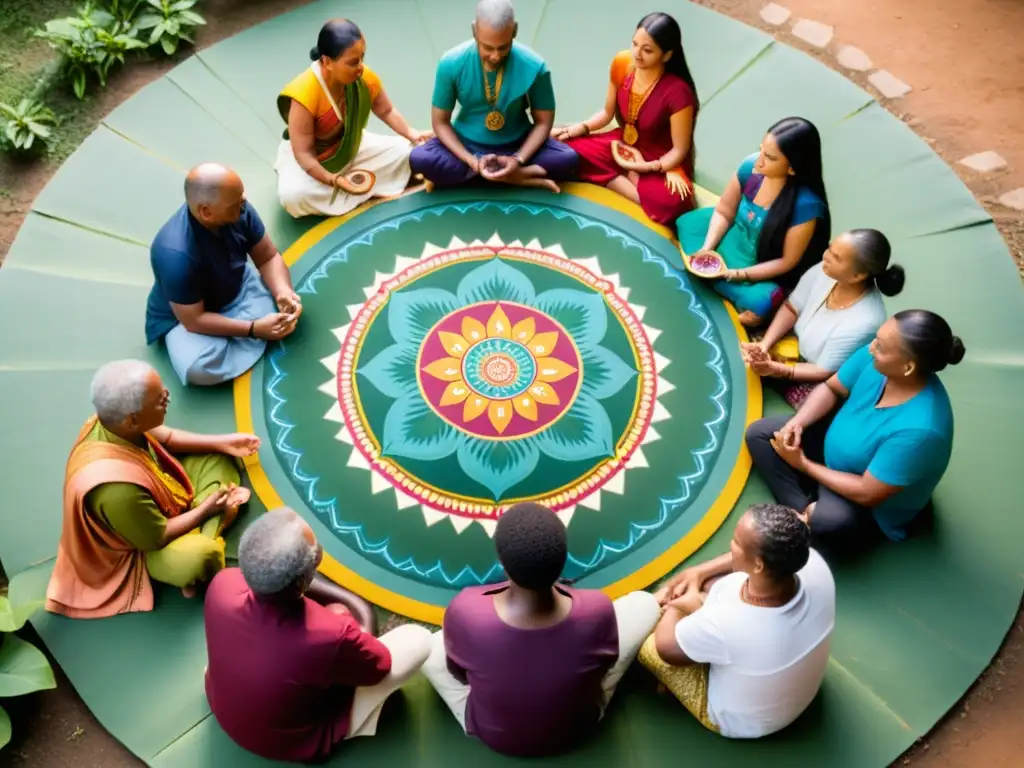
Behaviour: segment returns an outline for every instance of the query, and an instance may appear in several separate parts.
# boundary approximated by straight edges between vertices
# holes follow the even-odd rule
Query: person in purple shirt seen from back
[[[570,750],[595,730],[624,672],[659,619],[660,609],[655,596],[638,591],[613,602],[599,590],[577,590],[557,583],[567,560],[566,527],[552,511],[536,503],[520,503],[510,508],[499,520],[494,537],[499,559],[510,581],[504,583],[464,589],[447,607],[442,630],[435,634],[432,651],[422,670],[465,731],[498,752],[514,756],[556,755]]]

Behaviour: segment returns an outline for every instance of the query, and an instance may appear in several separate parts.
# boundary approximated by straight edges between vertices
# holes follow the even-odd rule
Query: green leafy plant
[[[45,655],[31,644],[12,634],[23,626],[28,618],[43,605],[43,601],[20,602],[0,595],[0,698],[19,696],[41,690],[56,688],[56,683],[52,669]],[[11,724],[7,713],[0,706],[0,749],[7,744],[11,737]]]
[[[35,33],[46,41],[62,55],[64,74],[71,80],[76,96],[81,100],[85,96],[89,75],[94,74],[104,88],[109,71],[114,64],[123,64],[128,51],[146,47],[145,43],[138,39],[137,30],[123,14],[117,16],[106,10],[96,8],[90,2],[78,10],[78,16],[52,20],[46,23],[44,29]]]
[[[52,129],[58,122],[53,112],[41,102],[28,98],[24,98],[15,106],[5,103],[0,103],[0,126],[3,130],[3,138],[6,144],[17,151],[26,152],[46,144],[52,136]]]
[[[148,10],[140,15],[134,26],[140,31],[151,30],[148,43],[151,47],[159,43],[166,55],[174,55],[182,39],[193,45],[194,43],[191,33],[194,27],[206,24],[205,19],[192,10],[199,0],[177,0],[173,3],[166,0],[145,0],[145,2],[155,10]]]

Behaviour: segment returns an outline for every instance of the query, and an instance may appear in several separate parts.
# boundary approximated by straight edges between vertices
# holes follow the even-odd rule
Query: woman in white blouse
[[[870,342],[887,317],[882,296],[895,296],[903,289],[905,271],[898,265],[890,265],[891,245],[881,232],[871,229],[853,229],[835,238],[825,251],[822,261],[804,274],[787,300],[779,309],[762,339],[758,342],[742,345],[744,359],[758,375],[783,380],[785,399],[796,408],[813,387],[833,375],[854,351]],[[785,337],[792,331],[797,343],[787,345]]]

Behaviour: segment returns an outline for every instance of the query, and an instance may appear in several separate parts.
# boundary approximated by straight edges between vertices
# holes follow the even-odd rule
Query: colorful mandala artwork
[[[746,394],[730,385],[728,348],[739,346],[726,312],[705,307],[687,278],[633,234],[613,228],[593,216],[594,205],[577,201],[590,215],[526,203],[472,202],[363,214],[370,228],[335,241],[297,284],[305,308],[300,332],[270,349],[260,372],[263,422],[278,462],[267,473],[283,500],[301,508],[334,536],[324,547],[338,561],[389,594],[431,605],[444,605],[460,587],[501,580],[491,538],[501,514],[516,502],[536,501],[554,510],[569,529],[570,553],[566,576],[601,587],[616,583],[659,556],[701,523],[731,474],[741,443]]]
[[[654,419],[657,378],[651,341],[660,331],[644,327],[611,282],[563,256],[561,247],[533,248],[506,246],[494,237],[485,245],[448,244],[444,251],[429,243],[417,263],[388,276],[350,324],[334,331],[343,340],[340,353],[323,361],[337,377],[336,391],[341,418],[367,466],[421,506],[428,522],[447,518],[458,531],[476,519],[490,531],[501,512],[518,501],[538,501],[568,516],[579,502],[599,509],[601,488],[624,493],[626,469]],[[361,407],[363,385],[395,397],[391,407],[376,421]],[[367,355],[362,343],[384,310],[394,343]],[[633,406],[617,435],[605,402],[626,388]],[[457,265],[472,265],[451,292],[418,284]],[[538,292],[523,265],[537,265],[566,279],[557,287]],[[458,473],[445,469],[410,470],[405,460],[440,460],[455,456]],[[572,470],[561,472],[549,462],[572,464]],[[483,486],[469,495],[466,488]],[[661,408],[659,420],[670,415]]]

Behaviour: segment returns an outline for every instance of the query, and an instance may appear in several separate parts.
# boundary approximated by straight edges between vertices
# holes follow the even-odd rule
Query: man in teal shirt
[[[555,112],[555,99],[550,73],[543,59],[532,50],[513,41],[518,31],[511,0],[479,0],[473,29],[474,38],[447,52],[438,65],[432,102],[432,123],[436,138],[412,150],[410,161],[413,172],[421,174],[433,185],[454,186],[478,176],[486,181],[546,188],[558,193],[557,182],[575,177],[578,157],[571,148],[550,138]],[[460,105],[459,114],[452,120],[456,104]]]

